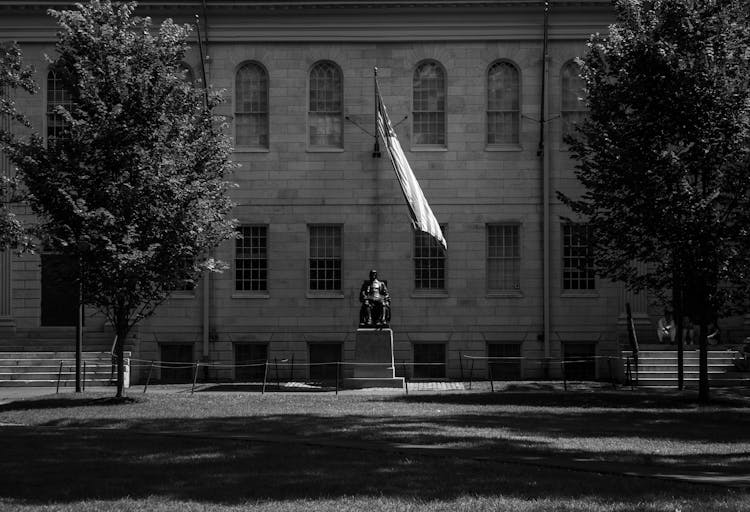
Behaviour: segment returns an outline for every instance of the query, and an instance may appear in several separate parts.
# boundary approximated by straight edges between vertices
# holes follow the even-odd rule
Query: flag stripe
[[[386,108],[381,97],[376,83],[377,117],[377,123],[378,131],[385,145],[392,164],[395,171],[409,210],[409,214],[414,228],[429,233],[447,249],[447,244],[439,224],[428,203],[416,178],[408,162],[389,119]]]

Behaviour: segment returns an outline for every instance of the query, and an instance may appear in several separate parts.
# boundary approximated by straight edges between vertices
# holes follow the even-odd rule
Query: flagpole
[[[374,120],[375,124],[374,137],[374,146],[372,156],[374,158],[380,158],[381,156],[378,137],[378,113],[379,91],[377,79],[377,74],[378,70],[377,67],[374,67]]]

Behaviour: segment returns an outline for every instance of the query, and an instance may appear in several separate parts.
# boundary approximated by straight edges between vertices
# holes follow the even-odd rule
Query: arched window
[[[309,81],[309,100],[308,123],[309,147],[332,148],[343,148],[343,81],[342,74],[338,66],[329,61],[323,61],[314,65],[310,72]]]
[[[438,62],[427,61],[418,65],[414,72],[413,83],[413,145],[434,145],[445,146],[446,141],[445,132],[445,105],[446,101],[445,82],[445,72]]]
[[[57,71],[52,69],[48,72],[47,81],[47,99],[46,103],[47,125],[47,142],[53,142],[60,137],[66,126],[63,116],[56,112],[56,107],[61,106],[68,108],[72,105],[72,99],[69,90],[66,89]]]
[[[269,144],[268,91],[268,76],[265,68],[256,63],[246,63],[237,71],[235,84],[236,96],[235,125],[235,144],[239,147],[267,148]]]
[[[487,87],[488,102],[487,107],[487,145],[519,144],[519,136],[520,113],[519,108],[519,73],[517,68],[509,62],[500,61],[492,65],[488,70]]]
[[[575,124],[580,122],[586,117],[586,105],[579,99],[584,96],[585,83],[580,76],[580,66],[574,61],[570,61],[562,67],[561,74],[561,83],[562,89],[561,102],[562,135],[564,140],[565,136],[574,132]]]

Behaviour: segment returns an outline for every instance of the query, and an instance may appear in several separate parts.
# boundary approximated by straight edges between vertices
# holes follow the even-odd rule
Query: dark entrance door
[[[337,364],[324,364],[327,363],[334,363],[342,360],[342,344],[338,343],[317,343],[309,345],[310,379],[314,381],[335,381],[337,378]]]
[[[75,326],[78,303],[78,293],[76,281],[77,266],[72,258],[56,254],[41,254],[41,326]]]
[[[183,383],[192,382],[194,369],[193,364],[193,344],[164,344],[160,346],[161,352],[161,381],[164,383]]]
[[[265,369],[265,365],[267,358],[267,344],[235,344],[235,362],[237,366],[235,370],[235,380],[242,382],[247,381],[263,380]]]
[[[521,375],[520,344],[514,343],[493,343],[488,345],[488,357],[503,358],[501,359],[490,360],[491,375],[494,380],[521,380]]]
[[[564,355],[566,378],[570,380],[594,380],[596,375],[595,345],[591,343],[564,343]]]

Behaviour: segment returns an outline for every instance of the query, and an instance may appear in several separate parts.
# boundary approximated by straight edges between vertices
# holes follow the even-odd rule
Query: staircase
[[[677,387],[677,354],[676,349],[666,350],[656,350],[647,349],[639,351],[638,364],[638,385],[646,387]],[[725,386],[750,386],[750,372],[738,372],[732,362],[735,350],[708,350],[708,373],[710,385],[718,387]],[[699,356],[698,350],[685,350],[683,362],[684,376],[684,385],[689,386],[698,386]],[[622,351],[623,368],[627,372],[627,362],[630,361],[631,370],[635,378],[635,369],[633,365],[632,351]]]
[[[40,386],[55,387],[59,384],[61,388],[75,386],[75,329],[68,327],[46,327],[31,329],[21,329],[9,334],[0,334],[0,387]],[[83,336],[82,373],[85,365],[85,386],[103,386],[110,385],[113,370],[111,353],[114,335],[111,331],[89,331],[84,328]],[[132,339],[125,346],[125,359],[131,358]],[[129,386],[129,368],[126,364],[125,385]]]
[[[75,352],[0,352],[0,387],[36,386],[57,387],[59,378],[59,387],[68,387],[75,386]],[[117,375],[113,372],[112,359],[110,352],[82,352],[82,378],[85,382],[85,386],[108,386]],[[126,365],[126,388],[129,380],[128,369]],[[125,352],[125,359],[130,358],[130,352]]]

